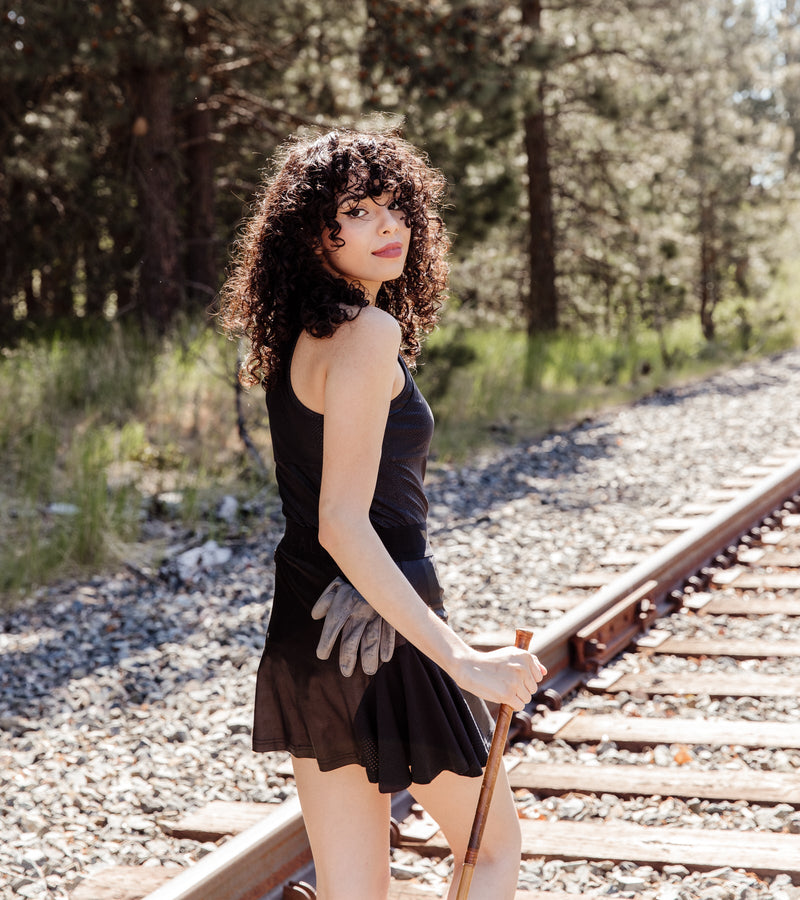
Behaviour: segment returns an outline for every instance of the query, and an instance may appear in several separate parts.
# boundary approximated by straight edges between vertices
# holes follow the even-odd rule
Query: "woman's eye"
[[[366,214],[366,210],[360,207],[355,207],[348,210],[344,211],[343,215],[353,218],[359,218]]]

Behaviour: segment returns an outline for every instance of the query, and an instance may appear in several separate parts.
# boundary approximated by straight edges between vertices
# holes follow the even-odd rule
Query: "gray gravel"
[[[269,610],[272,551],[280,529],[270,518],[259,536],[226,543],[231,559],[206,553],[205,569],[178,565],[178,553],[160,575],[149,579],[128,571],[84,583],[59,585],[39,593],[28,607],[0,617],[0,897],[65,898],[80,878],[108,865],[190,863],[214,848],[166,838],[159,824],[216,799],[279,802],[293,792],[292,783],[278,774],[284,754],[255,755],[248,749],[252,688]],[[663,392],[532,443],[494,451],[460,468],[433,465],[429,484],[432,539],[454,626],[465,633],[518,624],[523,599],[566,593],[570,574],[593,569],[609,550],[630,549],[649,529],[653,511],[672,516],[734,472],[788,445],[800,446],[800,350],[688,386]],[[719,898],[797,900],[800,890],[781,877],[764,883],[745,873],[727,870],[703,873],[599,863],[530,861],[524,867],[520,886],[666,900]],[[712,811],[677,799],[658,803],[589,795],[543,798],[520,798],[529,815],[572,818],[618,817],[647,824],[695,824],[700,816],[708,827],[797,830],[800,819],[792,808],[716,803]],[[790,771],[800,769],[798,751],[694,750],[691,765],[703,768],[723,766]],[[619,696],[578,698],[593,709],[665,713],[671,698],[637,699]],[[451,863],[419,860],[396,853],[397,868],[440,883]],[[577,760],[586,749],[535,742],[522,752],[534,759]],[[797,719],[797,700],[759,700],[758,715],[779,720]],[[739,717],[742,701],[710,701],[698,714]],[[630,763],[643,757],[611,746],[602,748],[602,762]],[[671,765],[675,748],[655,748],[647,761]],[[763,663],[763,671],[799,672],[796,661]],[[544,625],[551,613],[527,611],[530,623]],[[741,636],[765,636],[746,624]],[[192,535],[176,535],[185,550]],[[675,634],[689,629],[679,616]]]

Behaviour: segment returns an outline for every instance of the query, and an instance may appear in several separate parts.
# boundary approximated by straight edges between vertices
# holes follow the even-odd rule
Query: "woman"
[[[445,289],[447,236],[436,210],[445,182],[407,142],[385,135],[337,132],[287,145],[258,199],[223,294],[222,317],[228,329],[248,335],[252,346],[245,370],[245,383],[261,382],[266,391],[278,483],[287,529],[276,551],[275,596],[257,682],[253,744],[255,751],[289,750],[316,868],[318,900],[380,900],[388,895],[390,792],[408,787],[444,831],[457,861],[455,885],[468,840],[491,723],[481,698],[522,710],[546,672],[533,655],[513,648],[483,654],[473,650],[448,627],[425,530],[427,504],[421,483],[434,421],[408,370],[420,350],[420,337],[433,328]],[[501,772],[472,883],[472,900],[513,898],[519,873],[520,835],[511,793]]]

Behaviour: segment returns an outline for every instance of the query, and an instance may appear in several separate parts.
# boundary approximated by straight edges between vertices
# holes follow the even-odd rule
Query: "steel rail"
[[[558,693],[566,693],[586,675],[569,670],[570,641],[576,633],[650,581],[656,582],[652,595],[656,602],[662,601],[672,592],[682,587],[687,578],[707,566],[717,556],[800,491],[800,455],[772,474],[763,479],[696,525],[674,539],[646,559],[618,577],[535,634],[530,649],[548,669],[552,676],[541,686],[545,693],[548,688]]]
[[[535,635],[530,647],[553,675],[542,686],[564,693],[587,675],[570,670],[570,642],[574,635],[622,600],[626,599],[648,582],[656,582],[651,595],[656,601],[663,600],[672,592],[682,587],[688,577],[704,568],[717,556],[800,491],[800,460],[799,456],[660,549],[646,560],[624,573]],[[142,900],[278,900],[283,882],[300,877],[310,866],[310,852],[298,800],[294,798],[283,803],[276,811],[238,835],[148,895]]]
[[[236,836],[146,896],[143,900],[255,900],[264,896],[273,897],[287,879],[298,877],[298,872],[310,865],[311,855],[298,799],[292,798],[282,803],[275,811]]]

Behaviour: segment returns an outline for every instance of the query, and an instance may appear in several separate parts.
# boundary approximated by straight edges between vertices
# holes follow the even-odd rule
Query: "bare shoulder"
[[[399,323],[387,312],[370,306],[361,309],[355,318],[339,326],[332,340],[336,350],[351,355],[383,356],[390,353],[393,359],[399,350],[402,332]]]
[[[294,392],[303,404],[317,413],[324,414],[331,398],[325,393],[334,386],[336,396],[352,396],[354,392],[361,392],[391,384],[393,397],[402,388],[402,377],[397,362],[401,338],[401,327],[389,313],[367,306],[354,319],[339,326],[331,337],[315,338],[304,332],[298,341],[291,364],[291,379]]]
[[[370,337],[384,337],[388,340],[395,340],[399,343],[401,335],[401,327],[395,318],[385,311],[372,306],[368,306],[360,310],[357,316],[345,325],[345,332],[349,331],[359,339],[364,335]]]

